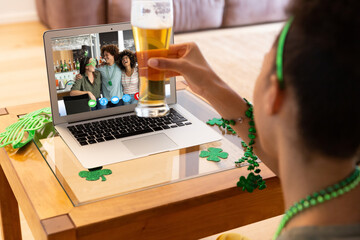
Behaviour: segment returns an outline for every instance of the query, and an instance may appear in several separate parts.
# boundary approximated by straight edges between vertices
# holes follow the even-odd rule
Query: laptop
[[[46,31],[43,36],[53,122],[56,130],[84,168],[91,169],[107,165],[163,152],[176,150],[215,141],[221,140],[222,136],[198,119],[177,103],[176,96],[176,79],[172,78],[165,84],[166,100],[170,108],[170,112],[167,116],[158,118],[141,118],[136,116],[134,111],[136,104],[123,105],[109,104],[114,99],[119,101],[119,96],[113,96],[109,99],[100,98],[98,102],[100,107],[95,107],[89,101],[89,107],[84,106],[84,99],[69,97],[72,88],[76,80],[75,76],[79,73],[79,61],[86,50],[88,56],[101,61],[101,47],[110,44],[116,44],[120,51],[127,49],[136,52],[130,23],[113,24]],[[173,43],[173,36],[170,42]]]

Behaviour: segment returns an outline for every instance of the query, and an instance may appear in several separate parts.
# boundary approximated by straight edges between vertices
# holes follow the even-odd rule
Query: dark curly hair
[[[332,157],[341,158],[359,157],[360,147],[360,113],[359,109],[360,101],[360,70],[359,66],[360,44],[360,18],[358,14],[359,6],[359,0],[294,0],[287,13],[295,17],[287,36],[283,56],[283,70],[285,89],[290,88],[295,94],[295,100],[298,106],[297,127],[298,133],[301,137],[306,148]]]
[[[101,54],[103,58],[104,56],[104,52],[106,51],[111,54],[111,55],[115,57],[119,54],[119,50],[117,46],[113,44],[108,44],[110,45],[104,45],[101,49]]]
[[[137,58],[135,53],[129,50],[126,49],[121,52],[120,53],[117,57],[116,61],[121,70],[125,71],[125,68],[122,63],[122,59],[124,56],[128,56],[130,60],[130,64],[131,68],[135,68],[137,62]]]

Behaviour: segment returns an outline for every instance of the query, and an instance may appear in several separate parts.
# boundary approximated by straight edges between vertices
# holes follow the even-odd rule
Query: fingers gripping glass
[[[288,33],[290,27],[293,20],[293,17],[291,17],[286,24],[283,29],[279,37],[278,45],[277,49],[276,62],[276,66],[277,76],[280,86],[281,89],[284,89],[283,69],[283,56],[284,48],[286,37]]]

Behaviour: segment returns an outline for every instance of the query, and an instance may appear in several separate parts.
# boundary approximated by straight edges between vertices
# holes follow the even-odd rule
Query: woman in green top
[[[80,64],[80,72],[81,78],[76,81],[75,82],[70,92],[70,96],[76,96],[86,94],[88,94],[90,99],[96,100],[97,102],[97,107],[91,109],[93,110],[98,109],[100,105],[98,101],[101,96],[100,96],[102,89],[102,78],[100,72],[97,70],[95,70],[96,62],[97,61],[93,58],[86,57],[81,59]]]

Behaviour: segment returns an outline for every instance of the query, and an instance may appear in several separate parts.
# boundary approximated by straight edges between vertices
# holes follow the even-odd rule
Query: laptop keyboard
[[[73,125],[67,127],[72,134],[81,146],[117,139],[147,133],[190,125],[193,124],[173,109],[170,109],[170,113],[164,117],[154,118],[142,118],[135,115],[131,115],[98,121],[96,121],[89,123]]]

